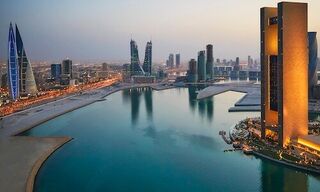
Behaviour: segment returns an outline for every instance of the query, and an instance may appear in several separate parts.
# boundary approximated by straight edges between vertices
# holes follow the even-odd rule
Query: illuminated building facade
[[[12,100],[16,100],[19,99],[19,68],[17,54],[16,41],[14,31],[12,25],[12,23],[10,23],[9,31],[8,44],[8,68],[7,66],[8,72],[8,80],[9,90],[10,96]]]
[[[147,75],[151,75],[152,71],[152,42],[150,41],[149,43],[148,41],[146,46],[145,53],[145,57],[143,65],[143,69],[144,71]]]
[[[307,135],[308,129],[308,49],[307,26],[307,3],[300,3],[282,2],[278,4],[278,8],[261,8],[261,73],[262,77],[261,82],[261,112],[262,138],[265,138],[268,132],[277,132],[279,145],[284,147],[292,139],[303,135]]]

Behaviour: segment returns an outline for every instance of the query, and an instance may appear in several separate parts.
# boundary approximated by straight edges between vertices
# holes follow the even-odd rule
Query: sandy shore
[[[95,90],[88,91],[81,94],[65,97],[61,99],[37,106],[3,117],[0,123],[0,191],[20,192],[23,191],[33,191],[34,180],[39,169],[46,159],[56,150],[72,139],[69,137],[56,137],[52,138],[17,136],[19,134],[56,117],[77,109],[102,100],[107,96],[120,90],[139,87],[151,87],[152,89],[159,90],[174,88],[174,86],[164,86],[157,84],[140,84],[136,85],[128,84],[123,84],[113,87],[106,87]]]

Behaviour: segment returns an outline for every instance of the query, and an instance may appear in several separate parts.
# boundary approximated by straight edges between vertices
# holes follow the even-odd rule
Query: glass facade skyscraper
[[[308,39],[309,47],[308,45],[309,51],[309,75],[308,73],[309,79],[308,78],[309,84],[309,97],[312,98],[314,94],[313,92],[313,88],[317,83],[318,80],[317,75],[317,60],[318,54],[317,36],[316,38],[317,33],[315,32],[308,32]]]
[[[176,67],[179,68],[180,66],[180,54],[177,54],[175,55],[176,59],[175,57],[176,61]]]
[[[189,62],[189,68],[187,74],[187,78],[188,82],[192,82],[193,83],[197,82],[197,75],[198,77],[197,70],[197,61],[195,59],[191,59]]]
[[[26,96],[29,95],[34,95],[38,93],[33,72],[32,67],[27,57],[26,52],[24,48],[23,42],[18,28],[16,24],[16,44],[18,60],[19,72],[19,87],[20,95]]]
[[[19,68],[17,56],[17,52],[15,35],[13,30],[12,23],[10,23],[9,31],[8,44],[8,77],[9,93],[12,100],[17,100],[19,97]]]
[[[131,67],[130,65],[131,72],[131,76],[136,75],[143,75],[145,74],[144,71],[141,66],[140,63],[138,51],[138,47],[135,41],[133,40],[131,40],[130,42],[130,46],[131,62]]]
[[[206,63],[206,70],[207,78],[212,79],[213,79],[213,45],[209,44],[206,47],[207,56]]]
[[[200,51],[198,54],[198,63],[197,61],[198,65],[197,67],[198,77],[198,81],[205,81],[206,79],[206,64],[205,51]]]
[[[68,59],[64,59],[66,60],[63,60],[62,65],[62,74],[67,75],[69,75],[70,78],[72,78],[72,70],[73,72],[72,67],[72,60]]]
[[[151,42],[147,42],[145,52],[145,57],[143,65],[143,69],[146,75],[151,75],[152,71],[152,42],[150,41]]]
[[[62,69],[61,68],[61,64],[57,63],[59,64],[51,64],[51,78],[54,78],[56,80],[60,79]]]
[[[10,24],[9,30],[8,47],[8,78],[9,90],[10,96],[12,100],[17,100],[21,96],[34,95],[38,93],[32,68],[26,55],[22,39],[17,25],[15,27],[15,33],[11,22]]]

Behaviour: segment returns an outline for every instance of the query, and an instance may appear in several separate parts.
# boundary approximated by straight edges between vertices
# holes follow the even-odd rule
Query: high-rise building
[[[213,79],[213,60],[214,62],[213,55],[213,45],[209,44],[206,47],[206,57],[207,55],[206,62],[206,68],[207,78],[212,79]]]
[[[170,68],[173,68],[174,66],[174,54],[170,54],[168,60],[168,64]]]
[[[175,56],[176,58],[175,62],[176,60],[176,67],[179,68],[180,66],[180,54],[176,54]]]
[[[253,62],[253,60],[249,54],[248,58],[247,63],[248,68],[252,68]]]
[[[61,65],[60,63],[56,64],[51,64],[51,78],[54,78],[55,80],[59,80],[61,76],[62,72]]]
[[[308,78],[309,84],[309,98],[313,98],[314,96],[314,87],[317,83],[318,79],[317,74],[317,61],[318,53],[317,36],[316,38],[317,33],[315,32],[310,32],[308,33],[308,37],[309,47],[308,45],[309,51],[309,75],[308,73],[309,79]]]
[[[197,62],[198,64],[197,68],[198,76],[198,81],[205,81],[206,79],[206,60],[205,51],[203,50],[204,51],[199,51],[198,56],[198,62]]]
[[[102,71],[108,71],[109,67],[107,63],[102,63]]]
[[[140,64],[139,56],[138,51],[138,47],[135,41],[133,40],[131,40],[130,43],[131,62],[131,67],[130,65],[131,71],[131,76],[136,75],[143,75],[145,74],[143,69]]]
[[[30,95],[36,95],[38,91],[37,92],[37,88],[31,64],[28,59],[26,53],[21,36],[18,28],[16,24],[16,43],[18,60],[19,70],[19,89],[20,95],[25,95],[23,96]]]
[[[223,59],[222,63],[224,64],[222,65],[227,65],[227,60],[225,59]]]
[[[261,70],[262,74],[261,85],[261,109],[262,139],[270,134],[274,134],[278,135],[278,142],[280,146],[284,146],[289,143],[291,139],[306,135],[308,131],[308,49],[307,26],[307,3],[300,3],[282,2],[278,4],[278,8],[261,8]]]
[[[236,57],[236,59],[234,67],[234,71],[239,71],[240,69],[240,62],[239,57]]]
[[[152,42],[150,41],[151,42],[147,42],[145,52],[145,57],[143,65],[143,69],[144,71],[147,75],[151,75],[152,71]]]
[[[197,63],[195,59],[191,59],[189,62],[189,68],[187,74],[187,78],[188,82],[197,82]]]
[[[63,60],[62,65],[62,74],[64,75],[68,75],[72,80],[72,70],[73,72],[72,67],[72,60],[71,60],[67,58],[68,59]]]
[[[19,68],[17,52],[16,40],[14,32],[12,25],[12,23],[10,23],[9,31],[8,44],[8,68],[7,66],[8,72],[8,79],[9,93],[12,100],[16,100],[19,99]]]

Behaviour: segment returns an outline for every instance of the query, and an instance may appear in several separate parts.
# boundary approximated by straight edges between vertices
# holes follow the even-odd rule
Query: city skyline
[[[0,27],[0,58],[5,60],[7,49],[7,29],[10,21],[15,21],[20,27],[24,41],[27,47],[30,60],[47,60],[56,61],[67,57],[77,60],[116,60],[130,61],[129,47],[127,42],[131,37],[136,40],[138,45],[142,45],[151,39],[153,43],[153,62],[164,62],[170,52],[180,52],[182,56],[181,61],[185,62],[192,58],[196,58],[196,51],[202,49],[203,44],[213,44],[213,50],[214,58],[221,58],[234,59],[239,56],[242,61],[249,55],[257,59],[259,55],[259,22],[258,11],[260,7],[273,5],[274,1],[267,0],[256,2],[243,1],[239,2],[230,0],[224,2],[204,0],[200,1],[176,1],[168,3],[141,0],[137,1],[98,1],[94,3],[70,0],[61,4],[35,0],[23,6],[15,1],[4,1],[0,9],[1,20]],[[320,31],[320,26],[317,22],[317,10],[320,6],[320,2],[312,1],[302,1],[309,3],[309,31]],[[244,19],[233,20],[240,15]],[[10,12],[14,8],[16,12]]]

